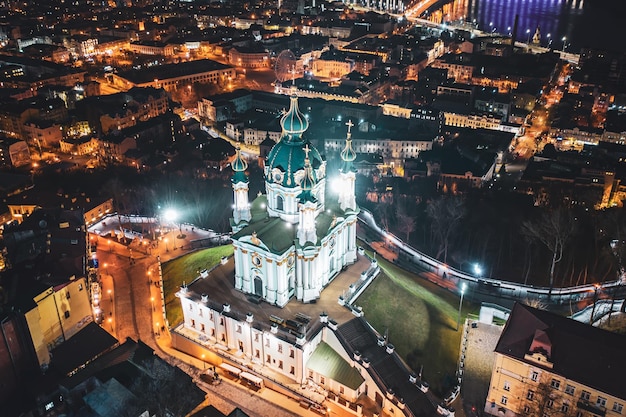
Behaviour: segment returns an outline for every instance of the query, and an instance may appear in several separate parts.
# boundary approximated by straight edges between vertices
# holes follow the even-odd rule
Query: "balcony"
[[[606,416],[606,408],[595,404],[593,404],[588,401],[583,399],[579,399],[577,403],[577,407],[582,410],[584,410],[592,413],[597,416],[604,417]]]

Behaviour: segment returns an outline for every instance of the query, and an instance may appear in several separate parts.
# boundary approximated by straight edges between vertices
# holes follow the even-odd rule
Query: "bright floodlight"
[[[170,209],[166,209],[163,214],[165,219],[170,222],[174,222],[177,218],[178,217],[178,213],[173,209],[169,208]]]
[[[482,275],[482,267],[478,264],[477,263],[473,265],[473,267],[474,273],[478,276]]]

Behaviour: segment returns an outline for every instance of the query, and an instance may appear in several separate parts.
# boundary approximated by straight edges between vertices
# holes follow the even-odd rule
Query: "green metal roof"
[[[365,380],[360,374],[357,369],[351,367],[349,363],[340,356],[331,346],[322,341],[317,347],[308,361],[306,366],[313,371],[337,382],[353,390],[358,389]]]

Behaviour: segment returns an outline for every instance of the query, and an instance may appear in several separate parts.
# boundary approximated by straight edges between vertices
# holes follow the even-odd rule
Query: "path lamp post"
[[[457,323],[456,331],[458,331],[460,326],[461,312],[463,300],[464,293],[466,289],[466,284],[467,283],[463,282],[460,289],[461,291],[459,306],[458,312]]]
[[[596,306],[598,289],[600,288],[600,285],[596,283],[595,285],[594,283],[594,296],[593,301],[592,310],[590,318],[590,322],[589,324],[593,325],[595,312]]]
[[[154,297],[151,297],[151,305],[153,313],[155,311],[154,304]]]

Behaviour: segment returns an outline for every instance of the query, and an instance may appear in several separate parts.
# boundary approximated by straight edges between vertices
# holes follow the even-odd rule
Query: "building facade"
[[[318,298],[322,290],[343,268],[356,260],[356,216],[358,212],[354,192],[354,171],[351,164],[355,157],[349,133],[342,156],[347,167],[338,175],[345,184],[339,197],[339,206],[326,204],[326,163],[318,151],[301,137],[308,127],[308,121],[298,108],[297,97],[292,95],[290,110],[281,118],[282,136],[268,155],[265,166],[265,182],[266,194],[258,197],[251,206],[248,202],[248,180],[244,173],[247,165],[239,156],[234,163],[233,187],[235,198],[235,208],[232,221],[235,264],[235,288],[245,293],[254,295],[268,302],[282,307],[294,297],[303,302],[309,302]]]
[[[528,416],[617,417],[623,415],[626,402],[626,386],[618,381],[626,368],[626,364],[621,357],[626,345],[626,337],[548,312],[517,303],[512,311],[495,349],[496,358],[484,411],[489,415],[509,417]]]

